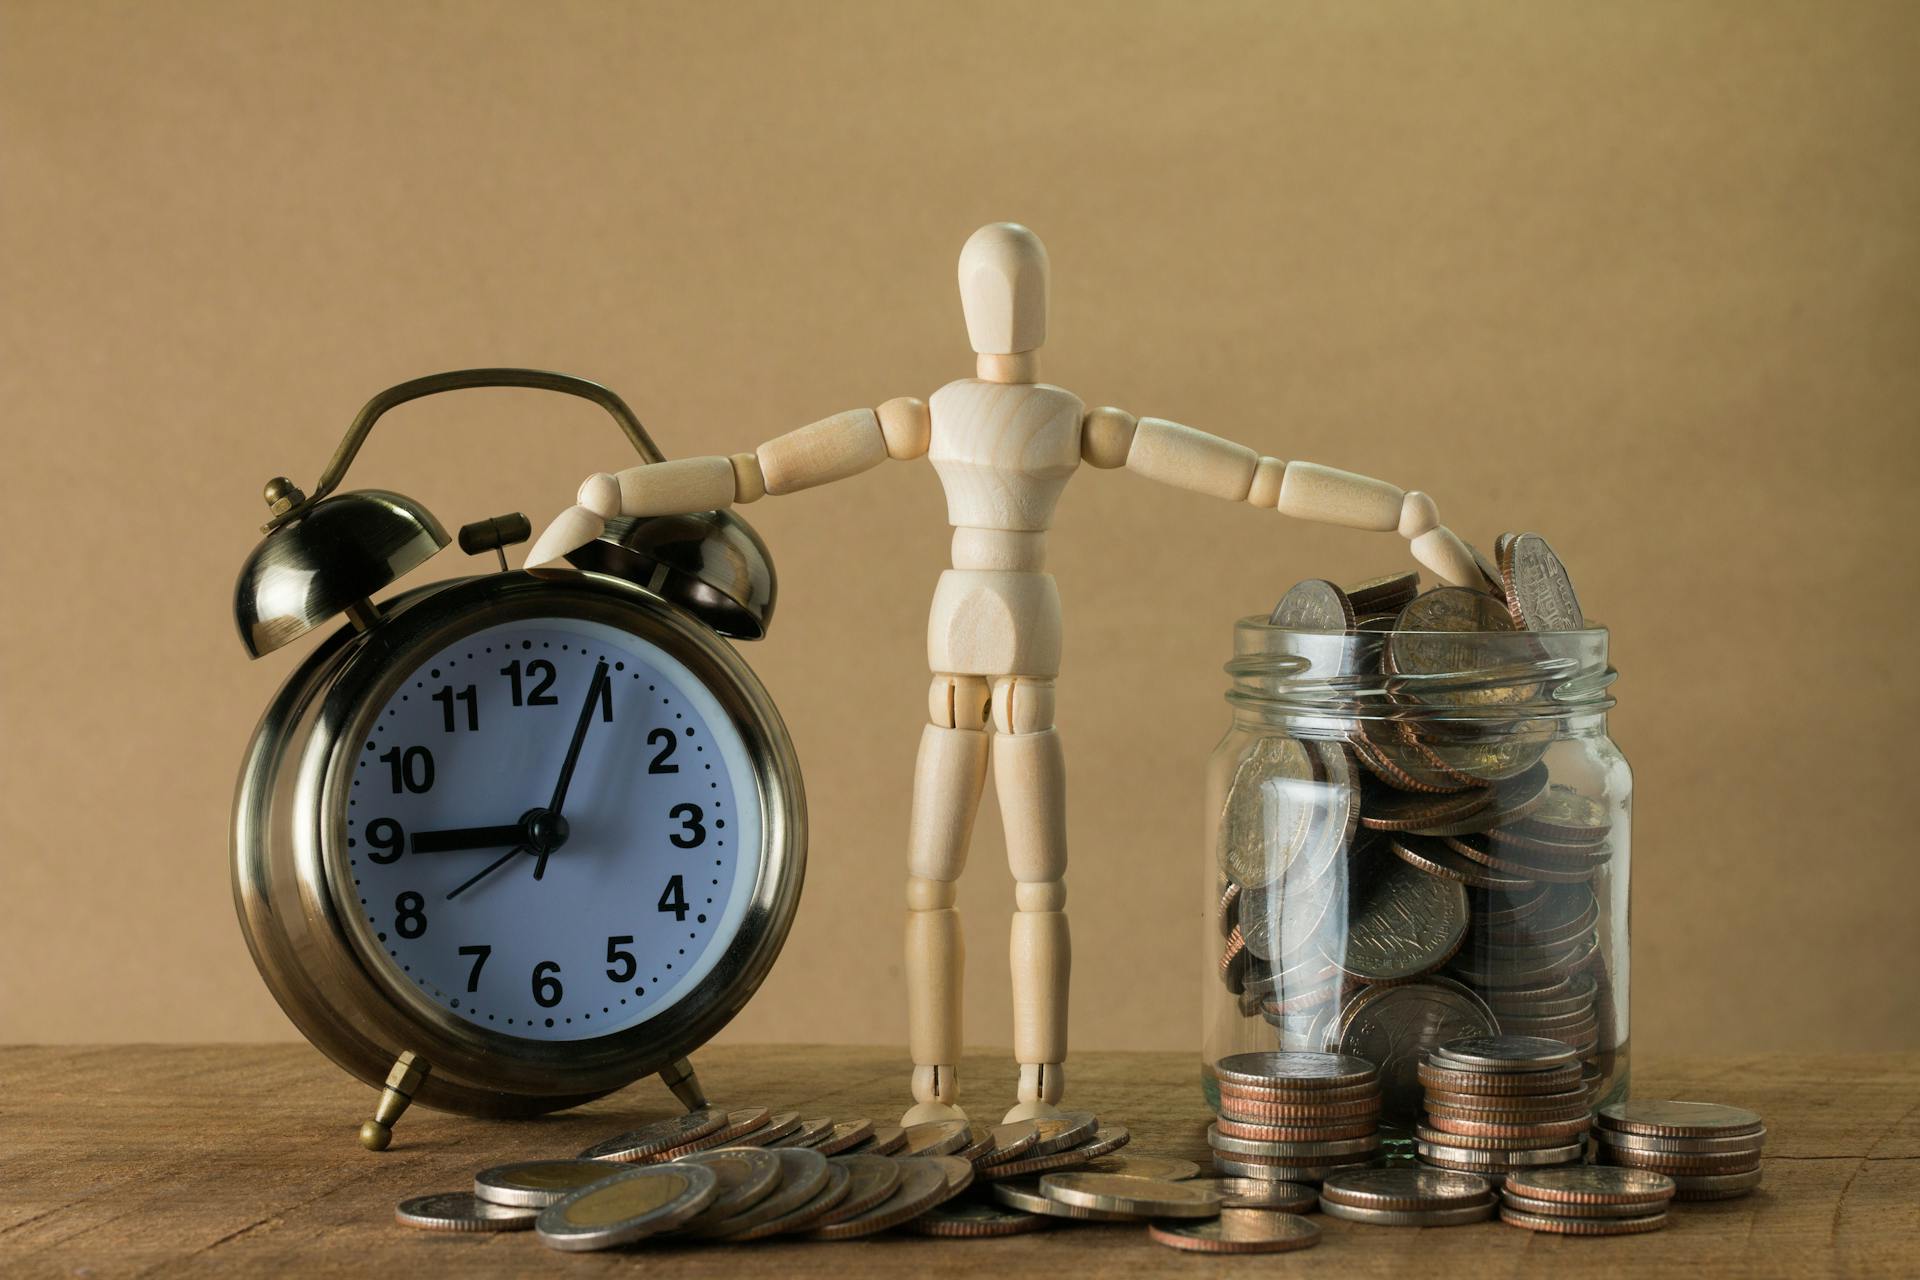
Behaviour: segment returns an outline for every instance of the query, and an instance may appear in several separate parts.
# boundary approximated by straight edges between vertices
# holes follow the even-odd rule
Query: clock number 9
[[[541,1008],[551,1008],[559,1004],[564,994],[562,985],[557,976],[562,969],[557,962],[544,961],[537,964],[532,971],[531,988],[534,1000]]]
[[[376,864],[389,865],[399,860],[405,850],[405,835],[400,823],[391,818],[377,818],[368,823],[364,832],[364,839],[370,848],[369,859]]]

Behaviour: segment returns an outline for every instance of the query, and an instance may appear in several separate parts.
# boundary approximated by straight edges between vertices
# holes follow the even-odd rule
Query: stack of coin
[[[1230,1055],[1215,1063],[1212,1073],[1218,1092],[1218,1117],[1207,1133],[1215,1170],[1223,1174],[1295,1183],[1317,1183],[1334,1172],[1373,1164],[1380,1155],[1379,1115],[1382,1107],[1379,1074],[1371,1062],[1346,1055],[1296,1051],[1262,1051]]]
[[[1492,1186],[1485,1178],[1468,1173],[1410,1167],[1398,1167],[1346,1172],[1330,1176],[1321,1187],[1320,1208],[1329,1216],[1375,1225],[1420,1227],[1460,1225],[1490,1219],[1496,1207]]]
[[[1594,1132],[1597,1163],[1654,1172],[1671,1177],[1678,1200],[1718,1200],[1746,1195],[1759,1186],[1762,1176],[1760,1164],[1766,1133],[1761,1117],[1750,1110],[1717,1104],[1679,1101],[1633,1101],[1601,1107]]]
[[[1676,1195],[1672,1179],[1644,1170],[1581,1166],[1569,1168],[1515,1171],[1508,1177],[1502,1190],[1501,1218],[1505,1223],[1536,1231],[1568,1235],[1608,1235],[1639,1234],[1666,1226],[1668,1202]]]
[[[1601,902],[1592,883],[1608,870],[1615,844],[1612,812],[1574,752],[1564,778],[1546,757],[1558,731],[1553,718],[1527,709],[1556,705],[1557,685],[1571,678],[1565,643],[1540,635],[1586,625],[1563,566],[1538,534],[1505,534],[1483,569],[1484,589],[1445,587],[1421,592],[1417,573],[1395,574],[1344,589],[1317,579],[1295,585],[1274,609],[1270,623],[1297,633],[1288,658],[1307,667],[1287,678],[1299,684],[1324,671],[1330,711],[1290,715],[1290,733],[1268,729],[1241,755],[1223,801],[1217,841],[1219,974],[1243,1017],[1267,1023],[1266,1045],[1363,1056],[1380,1066],[1387,1124],[1411,1126],[1421,1100],[1416,1068],[1422,1056],[1447,1039],[1504,1033],[1548,1037],[1572,1046],[1582,1061],[1580,1079],[1595,1101],[1610,1082],[1621,1046],[1612,983],[1600,945]],[[1239,1029],[1230,1047],[1256,1047],[1264,1040]]]
[[[1453,1041],[1438,1047],[1417,1070],[1424,1089],[1423,1120],[1415,1132],[1419,1161],[1436,1168],[1477,1174],[1496,1185],[1514,1171],[1583,1163],[1593,1117],[1576,1050],[1560,1041],[1536,1037],[1497,1036]]]

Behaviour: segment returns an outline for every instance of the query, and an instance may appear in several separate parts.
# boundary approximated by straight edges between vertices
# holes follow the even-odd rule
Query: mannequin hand
[[[600,473],[588,478],[579,489],[578,503],[555,518],[534,542],[524,561],[525,567],[534,567],[556,561],[569,552],[587,544],[604,531],[605,520],[620,513],[618,481],[611,475]]]

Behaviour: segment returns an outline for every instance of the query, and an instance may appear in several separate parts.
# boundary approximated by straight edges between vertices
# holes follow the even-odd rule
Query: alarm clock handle
[[[441,372],[406,381],[375,394],[358,412],[310,495],[301,496],[296,489],[287,494],[288,501],[275,503],[268,529],[278,526],[333,492],[340,484],[376,421],[391,409],[407,402],[448,391],[490,387],[513,387],[553,391],[585,398],[609,412],[645,463],[654,464],[665,459],[631,408],[613,390],[592,381],[552,371],[516,368],[479,368]]]

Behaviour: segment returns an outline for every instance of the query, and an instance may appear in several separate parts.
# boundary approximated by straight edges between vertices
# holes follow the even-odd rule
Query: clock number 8
[[[424,898],[420,893],[413,891],[403,891],[396,897],[394,929],[402,938],[411,940],[421,937],[427,929],[427,919],[424,913]]]

